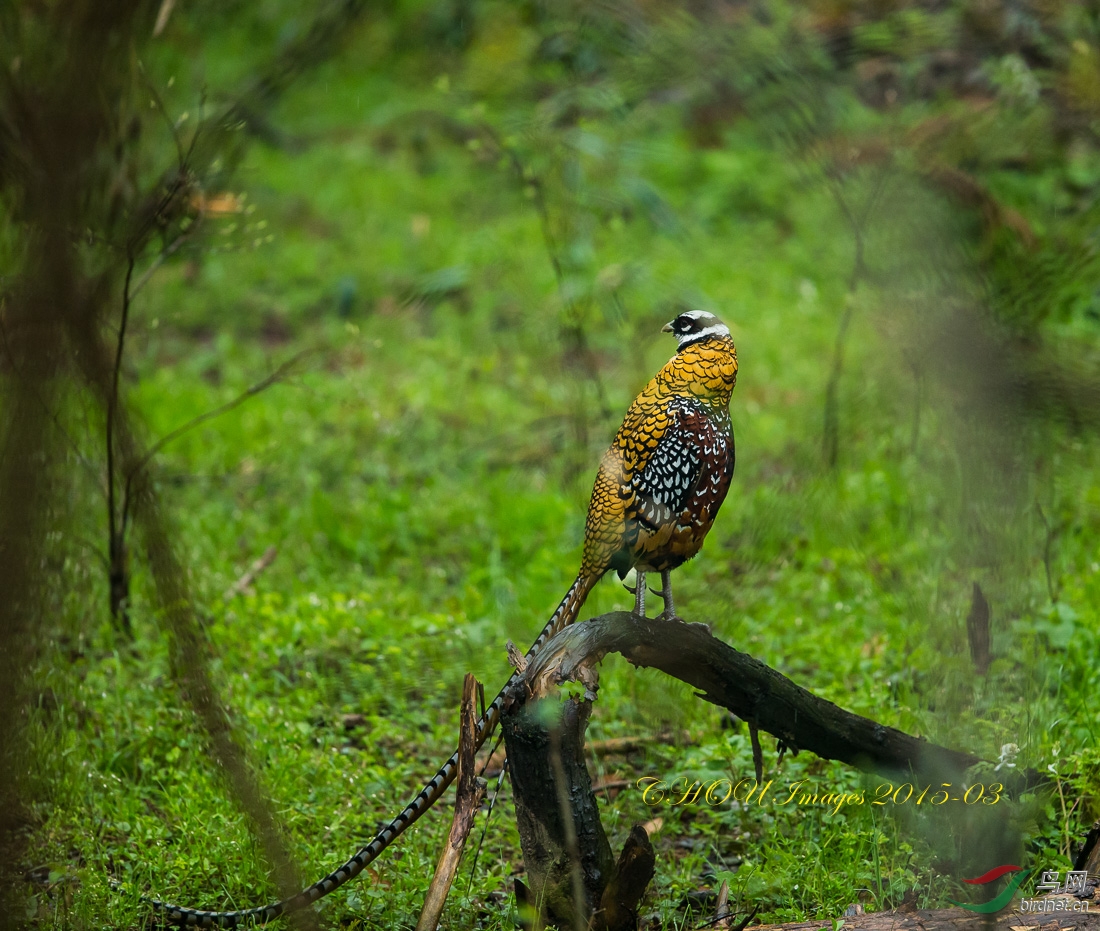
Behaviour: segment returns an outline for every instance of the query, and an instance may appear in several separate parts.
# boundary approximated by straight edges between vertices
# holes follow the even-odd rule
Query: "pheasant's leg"
[[[665,609],[661,617],[668,620],[678,619],[675,612],[671,587],[671,569],[666,569],[661,572],[662,578],[662,591],[658,593],[663,597]]]
[[[645,582],[645,573],[636,570],[636,588],[634,589],[635,599],[635,603],[634,614],[639,617],[645,618],[645,596],[646,591]]]

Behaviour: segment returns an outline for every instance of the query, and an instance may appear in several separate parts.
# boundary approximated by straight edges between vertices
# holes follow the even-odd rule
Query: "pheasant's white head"
[[[729,328],[715,316],[707,311],[697,310],[693,310],[682,313],[663,327],[663,332],[672,332],[678,340],[678,349],[711,337],[730,337]]]

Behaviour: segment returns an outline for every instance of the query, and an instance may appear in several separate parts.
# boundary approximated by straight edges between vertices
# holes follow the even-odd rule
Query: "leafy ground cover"
[[[750,122],[724,130],[719,147],[700,147],[673,108],[636,108],[628,119],[576,125],[542,156],[501,90],[520,26],[504,17],[458,64],[402,51],[380,16],[340,57],[294,87],[276,114],[295,144],[251,147],[233,177],[240,210],[210,219],[200,243],[155,272],[134,305],[125,389],[152,439],[233,398],[301,349],[313,350],[287,379],[173,441],[158,456],[155,473],[205,617],[212,667],[307,878],[327,873],[396,813],[453,747],[462,675],[472,670],[491,691],[506,680],[505,641],[530,642],[574,576],[594,464],[633,395],[673,350],[660,328],[683,304],[711,308],[732,326],[742,366],[732,406],[739,460],[732,490],[702,555],[674,575],[680,612],[838,705],[949,746],[1052,774],[1054,792],[999,801],[872,804],[882,780],[800,754],[780,760],[765,741],[773,803],[646,805],[637,779],[738,780],[753,773],[748,731],[677,684],[611,659],[604,666],[590,738],[676,733],[676,742],[594,759],[596,775],[630,783],[607,797],[604,819],[617,848],[633,823],[659,817],[657,876],[645,908],[652,927],[691,928],[706,918],[724,878],[737,908],[766,920],[837,917],[848,904],[938,906],[967,895],[958,880],[985,870],[990,850],[1062,871],[1096,808],[1100,500],[1094,444],[1057,424],[992,419],[978,398],[912,370],[913,333],[927,323],[912,307],[913,266],[929,237],[957,238],[957,217],[898,183],[883,195],[868,227],[867,263],[882,274],[849,292],[856,243],[838,200]],[[59,567],[65,598],[40,674],[35,845],[40,861],[31,909],[42,927],[136,926],[144,913],[136,897],[111,893],[106,876],[192,907],[250,907],[275,896],[263,861],[178,690],[139,559],[135,561],[132,644],[111,627],[95,545],[102,533],[100,491],[74,465],[71,495],[85,503],[87,523]],[[357,880],[320,904],[327,926],[411,927],[448,824],[443,803]],[[513,927],[511,880],[522,866],[505,786],[475,864],[468,853],[446,916],[446,927]],[[821,464],[823,406],[839,323],[853,310],[840,389],[840,458],[835,470]],[[976,580],[993,606],[992,666],[979,676],[967,648],[966,618]],[[227,68],[242,40],[227,27],[205,46],[207,75]],[[222,594],[269,545],[279,555],[245,595]],[[630,596],[608,579],[589,598],[586,615],[628,606]],[[796,782],[820,796],[842,792],[865,800],[844,805],[785,799]],[[1053,339],[1080,340],[1085,325],[1077,317],[1052,327]],[[977,274],[950,268],[951,288],[967,294]],[[529,160],[518,176],[507,148]]]

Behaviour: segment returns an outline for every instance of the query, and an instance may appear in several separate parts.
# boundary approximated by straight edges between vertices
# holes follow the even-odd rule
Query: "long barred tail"
[[[457,774],[458,754],[457,749],[415,798],[365,846],[341,866],[297,895],[266,906],[236,911],[207,911],[186,908],[142,896],[142,901],[153,907],[166,922],[188,927],[233,927],[246,922],[265,923],[282,915],[308,906],[357,876],[399,836],[419,819],[424,812],[442,796]],[[553,635],[574,621],[600,575],[579,575],[526,655],[529,661]],[[515,672],[478,722],[475,749],[480,747],[499,720],[505,693],[519,675]]]

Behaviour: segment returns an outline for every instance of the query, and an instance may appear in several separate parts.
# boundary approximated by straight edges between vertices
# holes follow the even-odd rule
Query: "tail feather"
[[[210,911],[191,909],[145,897],[141,901],[151,906],[168,922],[187,927],[233,927],[246,922],[266,923],[282,915],[306,907],[357,876],[422,815],[445,791],[457,774],[458,754],[457,749],[414,799],[366,845],[341,866],[297,895],[265,906],[238,911]],[[529,661],[553,635],[575,620],[588,595],[601,575],[578,575],[525,657]],[[519,676],[515,672],[478,722],[475,749],[480,747],[498,722],[506,692]]]

